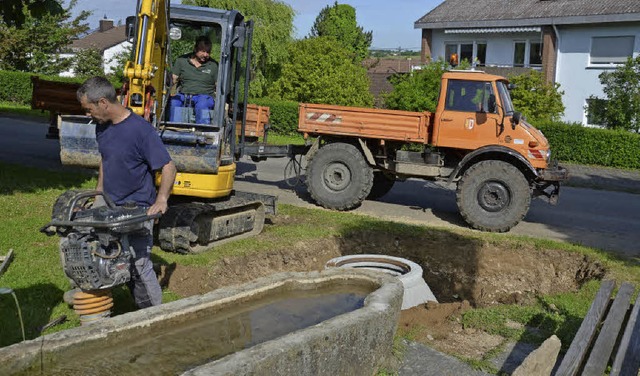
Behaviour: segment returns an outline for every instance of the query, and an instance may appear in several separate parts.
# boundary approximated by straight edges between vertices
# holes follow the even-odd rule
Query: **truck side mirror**
[[[497,105],[496,101],[496,97],[494,94],[490,94],[489,96],[488,103],[488,107],[487,109],[489,113],[496,113],[496,109]]]
[[[517,111],[513,113],[511,121],[512,125],[512,129],[515,129],[515,126],[519,124],[521,120],[522,115],[521,112],[517,112]]]
[[[129,16],[127,18],[126,16],[125,26],[126,24],[125,30],[126,40],[132,43],[134,42],[135,32],[136,17],[134,16]]]

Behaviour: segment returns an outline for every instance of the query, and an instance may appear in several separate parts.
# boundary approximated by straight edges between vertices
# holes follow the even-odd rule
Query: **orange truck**
[[[391,189],[395,181],[414,177],[457,184],[456,199],[460,214],[471,227],[485,231],[504,232],[516,225],[527,214],[532,197],[545,196],[552,205],[557,202],[561,182],[568,178],[567,170],[552,162],[549,143],[543,134],[521,118],[521,114],[514,109],[508,90],[509,84],[505,78],[478,71],[450,71],[443,74],[438,105],[435,113],[362,108],[315,104],[299,104],[299,130],[307,137],[315,137],[314,143],[305,153],[307,162],[306,180],[308,191],[317,204],[329,209],[348,210],[358,207],[365,198],[379,198]]]

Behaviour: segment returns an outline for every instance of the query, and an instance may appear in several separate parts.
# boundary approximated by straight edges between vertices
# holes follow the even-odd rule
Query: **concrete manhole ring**
[[[403,310],[423,304],[429,301],[437,302],[437,300],[427,284],[422,277],[423,271],[422,267],[416,263],[406,259],[386,255],[368,254],[362,254],[360,255],[350,255],[333,258],[325,263],[325,268],[360,268],[382,272],[393,275],[399,278],[403,285],[404,291],[402,310]]]

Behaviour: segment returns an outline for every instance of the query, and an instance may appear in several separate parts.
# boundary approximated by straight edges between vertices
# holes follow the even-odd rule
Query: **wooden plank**
[[[603,375],[607,366],[617,339],[621,330],[626,314],[628,310],[631,297],[634,291],[634,286],[629,283],[623,283],[617,293],[616,297],[607,314],[603,325],[596,340],[582,374],[584,376],[599,376]]]
[[[0,276],[5,272],[12,260],[13,256],[13,251],[11,248],[6,256],[4,256],[0,257],[0,263],[1,261],[0,268]]]
[[[640,322],[639,318],[640,312],[640,295],[638,295],[628,320],[624,334],[621,341],[615,358],[612,367],[610,374],[611,376],[626,375],[637,375],[640,368]]]
[[[600,288],[585,317],[559,367],[555,375],[562,376],[572,376],[577,374],[581,365],[586,357],[589,348],[596,334],[596,329],[601,321],[605,313],[609,303],[611,295],[615,286],[615,281],[603,281]]]

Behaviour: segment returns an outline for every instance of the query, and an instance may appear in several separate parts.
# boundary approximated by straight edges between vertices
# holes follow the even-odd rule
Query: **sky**
[[[373,31],[373,37],[372,48],[383,49],[409,49],[420,50],[421,30],[413,28],[414,22],[427,13],[442,2],[442,0],[341,0],[339,4],[349,4],[355,8],[358,25],[363,27],[365,31]],[[105,16],[114,20],[117,24],[120,19],[123,23],[127,16],[135,14],[136,0],[78,0],[74,10],[75,15],[84,10],[93,11],[93,15],[89,18],[90,27],[94,29],[98,27],[99,20]],[[280,0],[292,6],[296,14],[294,19],[295,37],[300,38],[307,36],[310,32],[313,23],[320,12],[325,6],[334,4],[335,0]],[[174,3],[179,3],[179,0],[170,0]],[[70,0],[64,0],[66,6]]]

